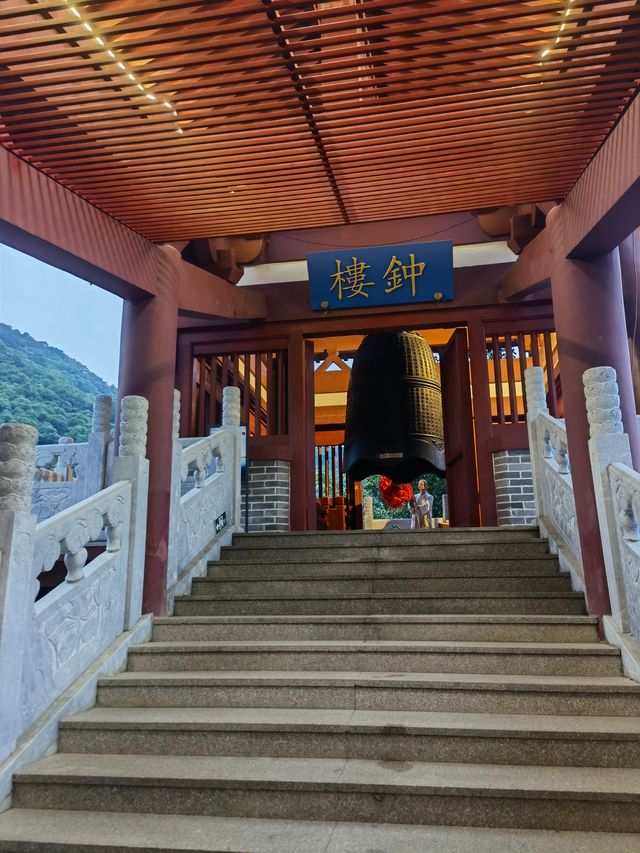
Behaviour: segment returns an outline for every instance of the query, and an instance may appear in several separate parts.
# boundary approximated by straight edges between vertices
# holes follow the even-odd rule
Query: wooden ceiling
[[[506,0],[497,3],[484,0],[333,0],[315,3],[292,0],[76,0],[0,0],[0,140],[5,146],[123,222],[153,240],[171,240],[360,222],[563,198],[633,96],[640,80],[640,0]]]

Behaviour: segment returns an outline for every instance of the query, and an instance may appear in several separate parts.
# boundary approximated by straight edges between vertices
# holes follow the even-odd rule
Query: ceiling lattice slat
[[[287,0],[0,0],[0,143],[118,219],[153,240],[173,240],[360,222],[564,198],[639,88],[640,75],[640,2],[636,0],[501,0],[328,0],[316,3]]]

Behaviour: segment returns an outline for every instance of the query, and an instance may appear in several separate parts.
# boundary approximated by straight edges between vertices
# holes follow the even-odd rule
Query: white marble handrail
[[[0,690],[0,767],[20,738],[119,637],[137,623],[141,615],[146,519],[148,463],[143,442],[136,444],[136,454],[122,445],[113,467],[115,482],[39,523],[31,507],[31,493],[37,453],[37,433],[32,427],[12,424],[0,426],[0,683],[5,689]],[[121,433],[131,433],[130,406],[139,411],[134,428],[146,434],[146,399],[124,397]],[[37,600],[39,574],[50,571],[62,556],[66,569],[66,580]],[[101,540],[97,553],[88,546]]]
[[[207,561],[218,556],[220,546],[229,540],[234,530],[240,529],[240,442],[238,388],[224,388],[225,412],[224,425],[207,437],[188,440],[178,438],[177,431],[179,416],[179,396],[174,406],[174,438],[168,578],[168,598],[170,610],[176,595],[188,590],[193,578],[206,572]],[[238,411],[234,413],[238,423],[229,422],[231,412],[236,404]]]
[[[123,523],[130,512],[131,502],[131,483],[119,482],[74,506],[37,525],[34,537],[34,567],[36,578],[39,573],[49,571],[63,554],[67,571],[66,582],[73,583],[82,579],[88,555],[86,547],[90,542],[96,541],[103,530],[106,534],[107,552],[120,551]]]
[[[51,517],[104,488],[108,478],[108,471],[113,455],[111,428],[112,398],[106,395],[97,395],[94,401],[92,429],[87,442],[76,443],[69,437],[61,438],[58,443],[36,446],[36,468],[32,492],[32,510],[40,522]],[[50,469],[57,475],[50,479],[43,477],[42,469]]]
[[[564,421],[551,416],[547,410],[544,382],[544,374],[541,368],[536,367],[525,370],[527,409],[527,419],[538,523],[543,536],[547,538],[553,551],[557,552],[563,569],[571,573],[574,588],[583,589],[583,574],[579,535],[577,524],[566,429]]]

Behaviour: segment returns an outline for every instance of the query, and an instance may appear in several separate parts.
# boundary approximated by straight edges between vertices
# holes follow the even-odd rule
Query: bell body
[[[419,334],[409,332],[381,332],[366,336],[356,354],[351,373],[347,399],[344,466],[347,473],[356,481],[373,474],[383,474],[396,482],[407,481],[430,471],[444,472],[442,404],[439,371],[430,347]]]

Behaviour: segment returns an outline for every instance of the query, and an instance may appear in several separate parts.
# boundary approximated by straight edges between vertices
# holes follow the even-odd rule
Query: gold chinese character
[[[415,297],[416,293],[416,280],[423,275],[426,265],[423,261],[416,263],[414,253],[409,253],[410,264],[403,264],[394,254],[383,277],[388,285],[384,292],[388,294],[403,286],[405,282],[410,281],[412,296]]]
[[[385,289],[385,293],[390,293],[403,286],[403,281],[401,277],[402,264],[394,254],[383,277],[387,282],[387,288]]]
[[[358,295],[361,295],[368,298],[368,294],[363,288],[373,286],[375,282],[367,281],[365,271],[371,267],[352,255],[352,264],[348,264],[343,270],[340,259],[336,259],[336,272],[331,277],[333,282],[329,290],[337,289],[338,300],[342,300],[344,291],[350,291],[346,298],[352,298]]]

